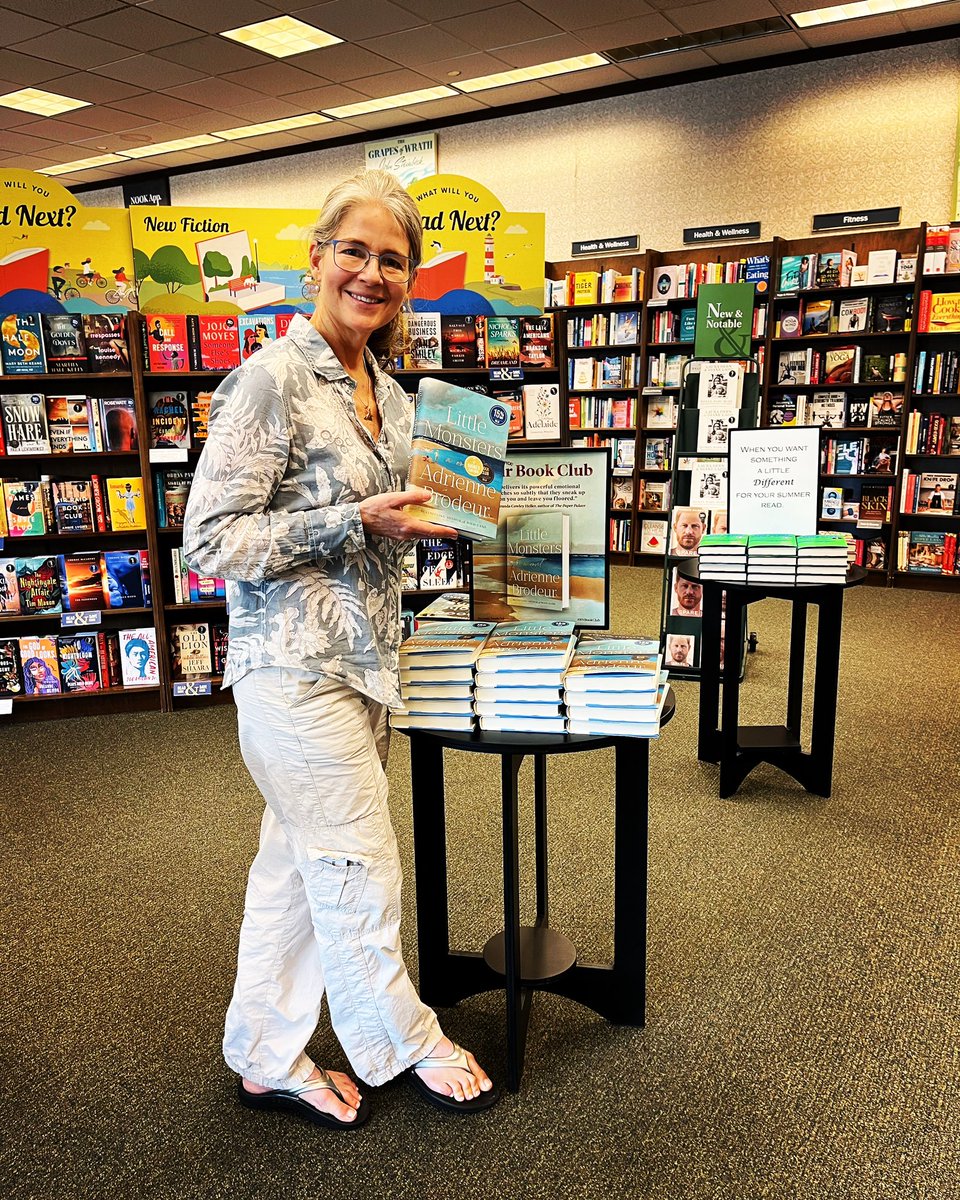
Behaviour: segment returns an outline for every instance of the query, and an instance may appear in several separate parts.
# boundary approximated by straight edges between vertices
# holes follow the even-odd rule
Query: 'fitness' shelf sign
[[[805,536],[817,533],[817,517],[820,441],[820,427],[729,430],[729,482],[728,529],[731,534],[784,534]]]

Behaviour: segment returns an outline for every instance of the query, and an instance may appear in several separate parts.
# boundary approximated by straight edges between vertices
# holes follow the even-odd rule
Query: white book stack
[[[421,623],[416,633],[402,644],[400,650],[400,691],[404,708],[391,712],[391,725],[398,729],[427,729],[471,732],[474,727],[473,702],[475,662],[484,644],[494,627],[494,622],[444,621],[428,622]]]
[[[797,571],[796,580],[798,584],[822,584],[837,583],[841,584],[845,581],[847,569],[847,542],[842,534],[821,534],[797,537]]]
[[[747,583],[747,555],[748,539],[746,535],[724,534],[705,534],[701,539],[698,551],[698,563],[700,578],[704,580],[718,580],[735,583]]]
[[[564,733],[566,726],[561,694],[563,675],[572,655],[575,642],[574,622],[558,621],[500,622],[486,642],[477,660],[474,706],[482,730],[502,732]]]
[[[795,535],[767,534],[749,535],[747,551],[747,584],[779,584],[785,586],[793,586],[796,581],[797,555],[797,540]]]
[[[659,735],[660,719],[668,688],[667,673],[661,670],[662,660],[657,641],[650,639],[609,638],[581,640],[564,677],[564,700],[567,711],[567,729],[568,733],[653,738]]]

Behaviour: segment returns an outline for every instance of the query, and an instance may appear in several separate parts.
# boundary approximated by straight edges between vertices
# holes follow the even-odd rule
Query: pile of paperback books
[[[413,636],[405,640],[400,649],[400,688],[404,709],[391,713],[391,724],[398,729],[422,728],[440,730],[473,731],[474,663],[494,626],[493,622],[444,621],[433,624],[424,621]]]
[[[705,534],[701,539],[698,554],[699,575],[702,580],[717,580],[745,584],[747,580],[747,555],[748,539],[746,535],[724,534]]]
[[[667,672],[663,670],[658,641],[585,635],[580,641],[564,677],[564,699],[567,711],[567,732],[574,733],[653,738],[659,736],[661,716],[668,689]]]

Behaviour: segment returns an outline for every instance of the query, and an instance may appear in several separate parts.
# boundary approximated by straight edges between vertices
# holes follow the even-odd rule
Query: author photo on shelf
[[[388,707],[400,705],[398,677],[401,565],[405,551],[420,537],[454,537],[454,531],[412,518],[403,506],[430,499],[425,489],[405,490],[413,413],[403,389],[380,368],[403,347],[403,311],[422,255],[421,213],[393,175],[372,171],[342,180],[328,194],[310,240],[309,273],[316,287],[315,312],[295,315],[285,336],[269,343],[225,379],[211,401],[208,439],[198,464],[185,515],[184,554],[194,571],[227,579],[230,639],[223,686],[233,688],[242,758],[265,802],[258,852],[249,871],[233,995],[226,1016],[223,1046],[226,1063],[237,1075],[238,1100],[250,1109],[291,1111],[332,1129],[355,1129],[371,1111],[352,1075],[312,1061],[306,1050],[324,1006],[353,1076],[374,1087],[401,1075],[430,1104],[459,1113],[488,1109],[499,1093],[473,1056],[444,1036],[435,1013],[420,1000],[403,962],[400,938],[401,865],[387,804]]]

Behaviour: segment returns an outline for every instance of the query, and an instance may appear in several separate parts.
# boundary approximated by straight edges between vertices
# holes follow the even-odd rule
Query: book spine
[[[920,300],[918,316],[918,331],[922,333],[928,332],[932,298],[932,291],[928,289],[923,289],[920,294]]]
[[[199,321],[196,314],[187,314],[187,342],[189,366],[191,371],[198,371],[202,369]]]
[[[102,631],[96,633],[96,641],[101,681],[101,686],[105,688],[110,687],[109,676],[109,661],[106,646],[106,634]]]
[[[102,478],[98,475],[91,475],[91,490],[93,501],[96,532],[110,532],[110,526],[107,515],[102,488]]]

